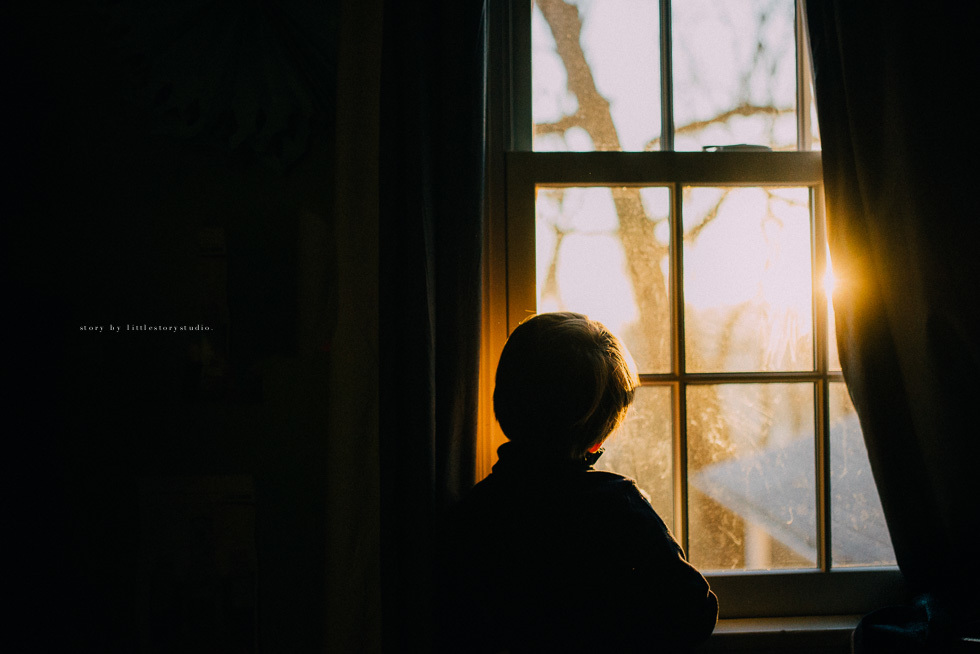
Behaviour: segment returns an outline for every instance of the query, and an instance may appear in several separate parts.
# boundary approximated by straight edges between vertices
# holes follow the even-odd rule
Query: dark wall
[[[7,567],[18,606],[13,619],[28,651],[210,651],[219,640],[230,651],[316,651],[322,647],[325,599],[324,541],[327,528],[323,472],[327,446],[329,328],[333,320],[331,228],[334,172],[332,104],[321,88],[333,89],[336,25],[327,2],[317,47],[320,93],[315,111],[304,116],[303,155],[294,157],[247,142],[236,147],[218,127],[181,135],[144,93],[148,61],[133,59],[112,3],[72,6],[40,3],[3,9],[4,137],[3,245],[5,381],[6,502],[9,506]],[[126,329],[127,325],[171,325],[190,328],[172,333]],[[229,18],[239,21],[241,8],[225,7]]]

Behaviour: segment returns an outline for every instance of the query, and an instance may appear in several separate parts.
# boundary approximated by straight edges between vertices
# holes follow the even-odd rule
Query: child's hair
[[[525,320],[511,334],[503,349],[497,369],[493,400],[495,415],[504,433],[510,441],[530,444],[551,454],[578,460],[603,441],[623,421],[639,382],[631,356],[621,342],[602,324],[577,313],[543,313]]]

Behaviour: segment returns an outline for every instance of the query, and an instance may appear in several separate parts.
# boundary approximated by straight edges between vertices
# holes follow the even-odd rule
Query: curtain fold
[[[977,626],[978,546],[974,538],[980,492],[980,433],[975,407],[980,394],[980,276],[975,164],[958,154],[974,126],[972,28],[964,7],[952,3],[912,4],[875,1],[831,0],[807,3],[807,19],[814,63],[814,82],[820,123],[831,257],[841,285],[834,298],[837,334],[844,376],[861,421],[874,474],[900,568],[918,599],[907,610],[869,617],[862,632],[867,650],[904,651],[898,647],[933,647],[944,638]]]
[[[447,0],[385,1],[384,7],[381,97],[380,193],[380,429],[382,606],[383,646],[386,651],[424,651],[430,641],[432,531],[439,511],[474,483],[480,329],[485,152],[486,29],[484,3]]]

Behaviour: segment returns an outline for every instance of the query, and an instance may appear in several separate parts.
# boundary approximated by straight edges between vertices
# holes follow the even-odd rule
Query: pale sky
[[[764,222],[767,210],[766,195],[761,190],[743,189],[730,194],[718,219],[685,249],[685,300],[690,310],[732,307],[753,300],[768,303],[772,328],[787,327],[792,338],[808,337],[811,328],[809,214],[805,189],[779,190],[779,195],[793,201],[768,203],[774,218]],[[674,6],[674,61],[675,125],[705,119],[743,101],[792,107],[795,101],[794,4],[792,0],[734,3],[687,0]],[[625,150],[639,150],[660,131],[659,3],[654,0],[580,0],[578,4],[584,20],[582,43],[600,93],[608,100],[620,140]],[[562,299],[567,307],[591,313],[621,334],[637,318],[621,246],[614,232],[617,220],[609,191],[572,189],[566,192],[563,214],[539,193],[539,219],[558,220],[563,230],[571,230],[562,241],[558,270]],[[555,52],[550,30],[537,8],[532,23],[534,93],[532,110],[536,122],[552,121],[576,110],[576,99],[567,92],[564,67]],[[705,134],[677,139],[678,149],[697,149],[706,144],[761,143],[776,147],[795,146],[795,119],[792,112],[772,125],[767,118],[740,119]],[[536,140],[536,150],[592,149],[587,134],[582,129],[563,140],[557,136]],[[554,248],[554,233],[546,224],[538,233],[538,285],[541,289]],[[754,68],[759,7],[780,7],[779,20],[771,16],[763,31],[768,49],[762,58],[768,65]],[[685,203],[686,228],[698,221],[718,192],[697,189]],[[666,216],[669,198],[662,189],[653,203],[662,209],[648,209],[649,215]],[[657,233],[666,239],[667,224],[662,223]],[[539,310],[557,309],[556,305],[543,303]]]

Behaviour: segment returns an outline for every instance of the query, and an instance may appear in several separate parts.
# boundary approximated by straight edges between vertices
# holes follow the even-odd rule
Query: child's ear
[[[598,442],[600,443],[597,443],[591,447],[587,450],[591,453],[596,453],[600,448],[602,444],[602,442]]]

